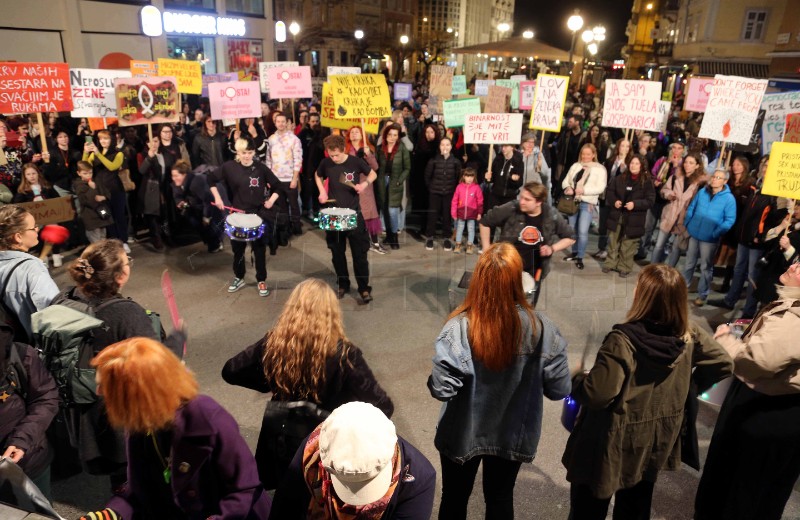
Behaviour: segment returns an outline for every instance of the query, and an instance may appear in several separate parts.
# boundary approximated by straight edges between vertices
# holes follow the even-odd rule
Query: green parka
[[[398,147],[391,165],[391,171],[387,172],[388,160],[385,151],[385,144],[381,145],[376,153],[378,158],[379,166],[378,177],[375,183],[379,206],[383,208],[386,198],[386,176],[389,175],[389,182],[388,201],[389,207],[401,207],[405,187],[405,183],[409,176],[411,167],[411,158],[408,149],[399,141],[394,145]]]

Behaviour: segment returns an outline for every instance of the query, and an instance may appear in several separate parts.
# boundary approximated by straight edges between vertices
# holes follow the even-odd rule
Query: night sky
[[[576,7],[584,20],[584,26],[578,34],[587,28],[602,24],[607,28],[607,39],[600,54],[614,42],[618,48],[627,41],[625,34],[625,27],[630,17],[633,0],[515,0],[515,35],[520,35],[526,29],[533,30],[536,38],[555,46],[569,50],[571,41],[571,34],[565,23]]]

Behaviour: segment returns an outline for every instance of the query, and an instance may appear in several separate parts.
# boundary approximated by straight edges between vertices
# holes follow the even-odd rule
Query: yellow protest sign
[[[171,76],[176,78],[178,83],[178,92],[186,94],[201,94],[202,90],[202,75],[199,61],[169,59],[159,58],[158,63],[159,76]]]
[[[328,128],[342,129],[346,130],[354,126],[358,126],[362,123],[360,119],[343,119],[334,117],[336,110],[330,84],[326,81],[322,87],[321,110],[320,118],[321,126]],[[365,131],[369,134],[377,134],[379,130],[379,118],[376,117],[372,118],[364,118],[364,125]]]
[[[769,162],[762,189],[762,194],[793,199],[800,199],[800,143],[775,142],[772,146]]]
[[[331,85],[335,108],[334,114],[336,118],[390,118],[392,112],[389,91],[384,74],[360,74],[358,75],[333,75],[328,79]]]

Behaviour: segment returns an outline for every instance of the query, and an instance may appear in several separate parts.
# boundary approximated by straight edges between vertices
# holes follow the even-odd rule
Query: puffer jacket
[[[650,176],[646,174],[642,175],[642,179],[632,180],[629,174],[625,173],[612,180],[606,191],[605,199],[609,212],[607,220],[607,230],[615,231],[619,222],[623,218],[623,233],[625,237],[633,239],[643,236],[645,231],[645,224],[648,210],[653,206],[655,199],[655,189]],[[627,202],[634,202],[633,210],[628,210],[624,207]],[[614,206],[617,201],[622,202],[622,207],[618,209]]]
[[[736,201],[729,188],[726,184],[718,194],[712,194],[710,186],[699,191],[688,207],[684,221],[685,226],[691,237],[704,242],[715,242],[734,225],[736,217]]]
[[[472,220],[476,220],[483,212],[484,202],[483,193],[479,185],[475,183],[468,184],[461,182],[456,188],[451,204],[451,215],[453,219]]]
[[[460,160],[451,154],[445,159],[441,154],[437,154],[427,163],[425,174],[425,181],[430,193],[438,194],[442,195],[454,193],[461,175],[462,166]]]
[[[569,438],[562,461],[567,471],[567,480],[574,484],[590,486],[595,498],[608,498],[620,489],[629,488],[644,480],[654,482],[660,469],[675,470],[680,466],[681,446],[679,438],[690,381],[694,381],[702,391],[731,373],[732,361],[722,347],[705,331],[695,324],[690,324],[691,339],[688,343],[646,322],[632,322],[615,326],[605,339],[591,371],[586,375],[580,373],[573,378],[572,396],[582,405],[575,427]]]

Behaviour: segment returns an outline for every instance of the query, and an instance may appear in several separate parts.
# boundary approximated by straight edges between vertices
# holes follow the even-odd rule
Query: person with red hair
[[[541,432],[543,409],[542,395],[557,401],[569,394],[571,387],[565,340],[554,323],[539,311],[535,312],[527,301],[522,285],[522,260],[514,245],[502,242],[487,248],[476,263],[464,303],[453,312],[436,340],[432,374],[427,381],[431,396],[444,402],[434,441],[441,457],[442,477],[442,500],[439,511],[439,519],[465,519],[470,495],[479,465],[483,462],[483,483],[487,519],[513,519],[513,491],[521,463],[533,461]]]
[[[370,239],[370,251],[383,254],[387,252],[381,245],[378,238],[381,231],[381,223],[374,189],[366,189],[359,194],[359,199],[361,210]],[[379,165],[375,155],[375,148],[362,133],[363,127],[353,126],[345,134],[346,151],[349,155],[358,157],[364,160],[373,171],[379,171]],[[360,181],[366,179],[362,173]]]
[[[271,508],[271,500],[261,485],[253,456],[241,435],[235,419],[212,398],[198,394],[198,384],[194,376],[169,349],[155,340],[139,337],[122,341],[106,348],[93,359],[92,364],[95,368],[98,394],[103,396],[110,425],[126,430],[126,447],[130,458],[127,484],[108,502],[105,510],[94,514],[101,518],[122,518],[129,520],[152,518],[236,518],[253,520],[267,518]]]

